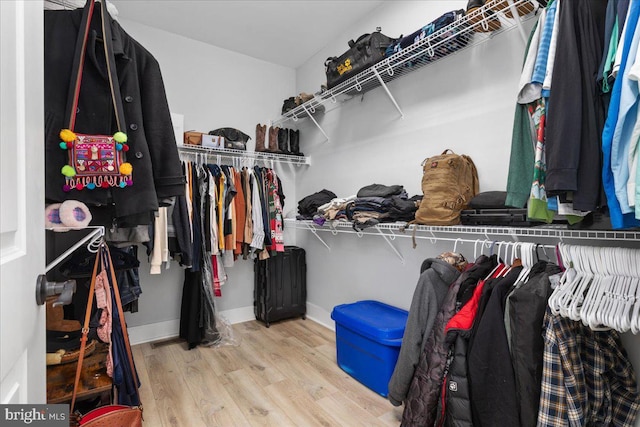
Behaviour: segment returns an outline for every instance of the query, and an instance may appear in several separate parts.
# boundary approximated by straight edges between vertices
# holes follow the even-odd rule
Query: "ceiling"
[[[110,0],[117,7],[119,19],[134,21],[266,61],[292,68],[297,68],[330,42],[338,34],[344,32],[348,25],[358,20],[383,3],[383,0],[224,0]]]

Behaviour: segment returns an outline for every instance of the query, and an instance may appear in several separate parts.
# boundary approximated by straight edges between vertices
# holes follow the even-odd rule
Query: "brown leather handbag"
[[[71,419],[75,421],[75,425],[86,427],[142,427],[142,406],[137,386],[136,392],[140,406],[130,406],[113,404],[97,408],[83,415],[73,413],[82,370],[82,366],[86,350],[87,337],[89,330],[89,325],[95,292],[95,286],[98,275],[98,266],[106,269],[108,267],[118,312],[131,374],[134,378],[134,384],[137,384],[135,376],[135,367],[132,354],[118,287],[115,274],[108,247],[104,242],[97,252],[89,290],[87,306],[82,333],[80,351],[74,384],[71,405]]]

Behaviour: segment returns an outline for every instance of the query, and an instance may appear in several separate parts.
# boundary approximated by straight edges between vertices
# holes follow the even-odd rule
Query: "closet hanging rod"
[[[516,240],[521,237],[530,238],[582,240],[636,241],[640,241],[640,230],[617,231],[611,230],[575,230],[566,228],[566,226],[524,227],[475,226],[471,225],[443,226],[411,225],[401,222],[383,223],[377,225],[378,229],[400,231],[406,227],[405,233],[409,235],[414,232],[412,227],[416,227],[416,233],[422,233],[480,235],[485,237],[489,240],[499,240],[507,236],[510,240]],[[328,229],[335,230],[342,228],[352,229],[352,222],[341,221],[326,222],[324,226],[319,226],[310,220],[300,221],[288,217],[284,222],[297,228],[306,228],[305,224],[310,224],[318,230]],[[417,238],[422,238],[419,234],[415,234]],[[435,238],[430,234],[428,238]],[[402,234],[395,233],[400,237]]]
[[[380,237],[381,233],[385,237],[395,239],[396,237],[407,238],[412,238],[411,233],[399,234],[395,233],[392,235],[383,233],[379,225],[378,226],[370,227],[378,232],[372,232],[367,229],[360,231],[356,231],[352,229],[346,229],[342,230],[334,228],[323,228],[319,227],[313,228],[313,231],[321,231],[330,232],[334,234],[340,233],[355,234],[359,236],[367,235]],[[434,235],[424,236],[416,235],[415,238],[421,240],[454,242],[465,243],[494,243],[502,240],[499,240],[482,238],[476,239],[472,239],[449,237],[445,237]],[[538,247],[548,249],[555,249],[555,245],[547,244],[543,245],[539,243]],[[507,242],[511,244],[518,242]],[[312,228],[306,228],[310,230]]]
[[[265,160],[275,161],[297,165],[309,165],[310,161],[309,157],[266,152],[260,152],[221,148],[217,149],[199,146],[187,146],[183,145],[178,147],[179,154],[192,155],[201,154],[208,158],[216,156],[230,158],[244,158],[259,161],[267,161]]]
[[[94,254],[98,247],[103,242],[103,238],[105,234],[105,226],[88,226],[90,227],[71,229],[69,230],[80,230],[93,229],[93,230],[59,256],[45,267],[45,273],[47,273],[63,261],[70,255],[85,244],[87,245],[87,249]],[[56,231],[53,229],[47,229],[50,230]]]

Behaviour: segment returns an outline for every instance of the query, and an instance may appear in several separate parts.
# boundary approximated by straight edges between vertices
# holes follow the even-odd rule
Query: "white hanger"
[[[577,248],[581,261],[581,268],[583,271],[583,277],[577,288],[574,289],[574,299],[570,308],[572,319],[578,321],[588,314],[588,306],[586,309],[584,306],[587,299],[596,301],[596,303],[605,301],[599,296],[601,289],[601,280],[602,275],[598,272],[598,267],[602,264],[599,260],[601,253],[596,248],[581,246]],[[608,311],[608,309],[598,311],[602,314]],[[609,308],[613,301],[608,301]]]
[[[623,270],[625,274],[623,288],[623,295],[618,316],[620,320],[620,324],[621,330],[625,332],[631,330],[632,318],[632,311],[634,304],[637,285],[637,281],[634,280],[633,273],[634,268],[633,261],[630,249],[622,249],[621,252],[622,263],[624,264]]]
[[[477,246],[481,241],[480,239],[477,239],[474,244],[474,251],[473,253],[474,263],[476,259],[477,261],[478,256],[479,256],[477,252]],[[482,242],[480,248],[482,250],[484,243]]]
[[[525,282],[528,275],[533,264],[532,259],[531,249],[534,244],[529,242],[525,243],[519,243],[519,247],[521,250],[521,255],[520,257],[523,268],[517,278],[515,283],[521,282]],[[512,260],[511,265],[515,260],[512,253]]]
[[[560,279],[558,285],[549,298],[548,305],[554,315],[560,315],[560,310],[561,300],[577,274],[571,252],[567,244],[560,243],[558,246],[558,250],[563,263],[565,266],[565,270]]]
[[[628,249],[630,261],[628,264],[631,268],[631,274],[633,286],[635,287],[635,290],[631,296],[632,298],[633,307],[631,317],[631,329],[634,334],[640,333],[640,251],[633,249]]]
[[[602,293],[604,289],[602,282],[603,279],[606,274],[604,271],[605,266],[599,267],[600,263],[596,263],[596,273],[593,278],[589,291],[585,297],[580,313],[580,317],[584,325],[590,327],[598,327],[597,313],[604,302]],[[593,248],[591,248],[594,253]]]

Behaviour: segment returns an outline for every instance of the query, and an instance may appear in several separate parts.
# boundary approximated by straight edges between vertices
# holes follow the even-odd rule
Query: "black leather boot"
[[[279,151],[283,154],[292,154],[289,150],[289,143],[288,138],[289,134],[288,129],[284,128],[280,128],[278,132],[278,147]]]
[[[304,156],[304,154],[300,152],[299,139],[299,130],[297,130],[289,129],[289,142],[291,153],[291,154],[300,156]]]

